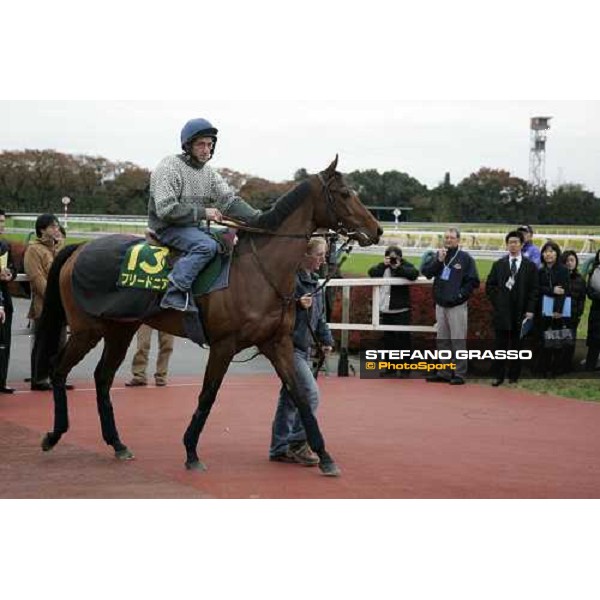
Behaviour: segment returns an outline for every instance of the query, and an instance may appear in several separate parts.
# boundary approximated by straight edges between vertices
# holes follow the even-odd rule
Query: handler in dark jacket
[[[323,238],[313,238],[309,241],[306,255],[296,276],[296,318],[293,334],[294,356],[294,364],[298,386],[305,395],[314,415],[319,403],[319,390],[310,366],[312,346],[316,343],[310,330],[322,345],[321,350],[327,355],[333,347],[333,340],[325,319],[324,295],[322,289],[318,291],[318,277],[316,273],[324,262],[326,253],[327,243]],[[272,425],[272,435],[269,456],[271,461],[285,462],[313,466],[319,463],[318,457],[312,452],[307,443],[307,437],[298,412],[286,387],[282,386],[276,411]]]
[[[537,307],[539,282],[537,265],[522,255],[524,237],[521,231],[511,231],[505,236],[508,254],[494,263],[486,283],[486,293],[494,308],[493,319],[496,340],[495,349],[509,350],[521,350],[521,331],[525,319],[532,320]],[[521,369],[521,360],[510,360],[510,361],[496,361],[494,365],[496,378],[491,385],[496,387],[504,382],[507,362],[509,366],[508,371],[509,383],[517,383]]]
[[[385,325],[410,325],[410,291],[408,285],[398,285],[396,286],[381,286],[380,291],[380,324]],[[419,275],[418,270],[409,262],[403,259],[402,251],[398,246],[392,245],[385,250],[384,261],[370,268],[368,272],[369,276],[375,278],[404,278],[410,281],[415,281]],[[383,341],[385,349],[411,349],[411,339],[410,332],[384,331]]]
[[[423,266],[422,273],[429,279],[434,277],[433,292],[436,305],[437,334],[438,348],[442,350],[462,350],[466,348],[468,317],[467,301],[475,289],[479,288],[480,282],[475,261],[466,251],[459,249],[460,231],[455,228],[449,228],[444,234],[444,247],[438,251],[434,258]],[[455,360],[456,370],[452,376],[448,370],[439,371],[436,375],[427,378],[427,382],[448,382],[454,385],[464,384],[467,371],[467,359]]]

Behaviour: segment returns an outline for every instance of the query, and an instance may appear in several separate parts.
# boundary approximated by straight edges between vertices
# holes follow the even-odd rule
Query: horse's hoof
[[[118,460],[125,461],[131,460],[135,458],[134,454],[127,448],[123,448],[116,451],[115,452],[115,456]]]
[[[341,471],[334,461],[330,462],[320,463],[318,466],[321,471],[322,475],[332,477],[338,477],[341,475]]]
[[[185,466],[186,470],[190,471],[194,471],[201,472],[207,471],[207,467],[205,464],[198,460],[194,461],[186,461]]]
[[[48,432],[44,437],[41,443],[41,447],[44,452],[47,452],[53,449],[53,448],[56,444],[57,443],[53,441],[51,434]]]

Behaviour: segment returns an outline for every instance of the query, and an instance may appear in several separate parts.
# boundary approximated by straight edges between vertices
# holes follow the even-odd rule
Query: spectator
[[[404,285],[396,286],[381,286],[380,291],[380,324],[385,325],[410,325],[410,295],[409,286]],[[411,263],[403,259],[402,249],[395,245],[391,245],[385,250],[384,261],[370,268],[368,272],[370,277],[385,278],[404,278],[414,282],[418,277],[419,272]],[[396,349],[411,349],[411,337],[409,332],[384,331],[384,347],[389,350]]]
[[[31,292],[31,304],[28,316],[30,320],[32,334],[35,334],[42,311],[48,275],[50,268],[55,257],[62,245],[58,219],[52,214],[42,214],[37,219],[35,225],[36,238],[29,243],[24,256],[24,269],[30,280]],[[49,380],[49,368],[48,357],[39,355],[35,352],[35,344],[32,351],[31,368],[31,389],[45,391],[52,389]],[[66,327],[62,336],[60,348],[66,343]],[[73,388],[69,384],[68,389]]]
[[[543,246],[541,252],[542,267],[539,271],[539,290],[540,296],[539,309],[542,337],[542,350],[540,354],[541,370],[544,377],[554,377],[561,372],[561,363],[564,346],[558,348],[554,347],[550,348],[544,342],[544,335],[547,330],[561,330],[568,326],[568,320],[563,316],[565,301],[570,295],[570,275],[568,269],[559,263],[559,257],[561,253],[560,247],[554,241],[548,241]],[[544,310],[544,304],[548,302],[548,298],[551,304],[550,309]]]
[[[541,256],[539,248],[533,244],[532,240],[534,233],[533,228],[529,225],[523,225],[516,230],[523,233],[525,241],[521,253],[523,256],[532,262],[539,268],[541,267]]]
[[[480,283],[475,261],[466,251],[459,249],[460,231],[456,228],[449,228],[444,234],[444,247],[438,250],[434,257],[422,267],[422,273],[429,279],[434,277],[433,291],[436,308],[437,333],[438,349],[443,350],[465,350],[468,321],[468,299]],[[428,382],[446,382],[455,385],[464,385],[468,366],[466,359],[455,360],[456,370],[451,376],[448,370],[442,370],[427,379]]]
[[[11,394],[15,391],[12,387],[7,387],[7,381],[11,347],[11,333],[12,327],[13,307],[11,295],[8,289],[8,282],[12,280],[16,274],[12,260],[11,251],[10,246],[7,241],[0,239],[0,318],[1,322],[0,327],[0,393],[7,394]],[[6,219],[6,214],[4,210],[0,209],[0,235],[4,234]]]
[[[490,300],[494,310],[492,318],[495,331],[495,350],[520,350],[522,341],[521,332],[525,319],[533,320],[538,298],[538,271],[536,265],[523,256],[521,252],[525,238],[521,231],[510,231],[505,238],[508,254],[494,263],[486,282],[486,294]],[[492,384],[495,387],[501,385],[505,380],[507,362],[509,366],[508,371],[509,383],[517,383],[521,369],[521,360],[511,360],[494,362],[495,378]]]
[[[124,384],[129,387],[147,386],[147,370],[149,359],[149,355],[151,344],[152,328],[147,325],[142,325],[138,331],[137,336],[137,350],[132,361],[132,379]],[[174,336],[168,333],[162,331],[158,331],[158,343],[159,345],[156,364],[156,372],[154,373],[155,385],[161,387],[167,385],[168,367],[174,344]]]
[[[560,263],[567,267],[570,275],[570,286],[572,302],[571,316],[568,322],[573,335],[573,344],[566,347],[563,356],[561,363],[563,372],[569,372],[573,370],[573,359],[578,327],[584,311],[586,296],[586,286],[585,281],[582,276],[578,271],[579,261],[577,254],[571,250],[567,250],[562,253],[560,259]]]
[[[319,404],[319,392],[316,380],[310,368],[310,358],[314,341],[313,334],[322,345],[323,352],[328,355],[333,345],[333,339],[325,320],[323,291],[318,289],[318,278],[316,273],[325,260],[327,243],[323,238],[312,238],[308,243],[307,252],[296,275],[296,317],[293,334],[294,358],[297,385],[310,404],[311,410],[315,413]],[[318,457],[313,453],[308,445],[306,435],[298,412],[286,387],[282,386],[272,426],[272,435],[269,456],[270,461],[296,463],[308,466],[313,466],[319,463]]]
[[[596,253],[587,278],[587,295],[592,301],[590,309],[588,322],[587,343],[588,348],[585,366],[586,371],[594,371],[597,367],[598,359],[600,355],[600,249]]]
[[[63,248],[66,242],[66,239],[67,235],[66,230],[62,225],[59,225],[58,231],[55,237],[60,246],[59,249]]]

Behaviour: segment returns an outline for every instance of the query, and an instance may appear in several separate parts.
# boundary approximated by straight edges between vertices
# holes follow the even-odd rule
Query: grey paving
[[[173,375],[199,375],[203,374],[208,356],[208,350],[200,348],[191,342],[181,338],[176,338],[174,350],[170,364],[169,372]],[[30,375],[30,335],[17,335],[13,337],[8,380],[9,384],[21,382]],[[259,356],[247,363],[233,363],[230,367],[228,374],[274,373],[272,366],[263,356]],[[71,376],[73,380],[91,377],[102,351],[102,343],[88,354],[84,360],[73,369]],[[15,312],[13,319],[13,330],[25,329],[29,325],[26,317],[29,305],[29,299],[14,298]],[[131,361],[135,350],[135,338],[124,362],[117,373],[117,377],[129,377]],[[150,356],[149,375],[152,375],[156,357],[156,344],[153,338]],[[235,360],[242,360],[250,357],[256,349],[248,349],[236,356]]]

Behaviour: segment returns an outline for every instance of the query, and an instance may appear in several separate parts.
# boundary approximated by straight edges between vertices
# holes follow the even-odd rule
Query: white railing
[[[417,332],[434,333],[436,330],[435,326],[411,325],[380,325],[380,291],[382,286],[413,285],[431,285],[433,281],[420,276],[415,282],[402,278],[356,278],[332,279],[327,283],[327,287],[342,287],[342,321],[338,323],[328,323],[330,330],[342,330],[342,347],[347,347],[348,337],[347,331],[352,330],[381,331]],[[364,287],[366,286],[372,287],[372,296],[371,323],[350,323],[349,317],[350,313],[350,291],[352,287]],[[13,329],[12,335],[29,335],[31,331],[27,328]],[[20,282],[27,282],[30,278],[25,274],[18,274],[13,281]]]
[[[381,286],[416,285],[432,285],[433,281],[422,276],[414,281],[402,278],[354,278],[332,279],[327,283],[327,287],[342,287],[342,319],[340,323],[328,323],[329,328],[333,330],[341,330],[341,349],[348,349],[348,330],[373,331],[388,331],[433,333],[437,331],[435,325],[428,326],[420,325],[386,325],[380,324],[380,308]],[[352,287],[364,287],[367,286],[372,287],[371,323],[350,323],[350,291]]]

